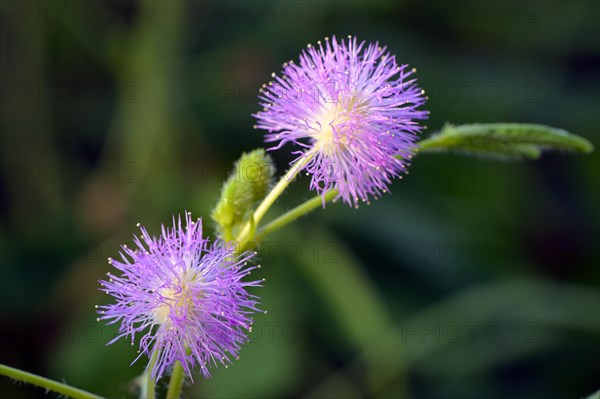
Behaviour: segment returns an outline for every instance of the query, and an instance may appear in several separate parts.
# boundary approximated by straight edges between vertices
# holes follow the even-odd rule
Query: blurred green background
[[[95,321],[94,305],[108,301],[98,290],[98,281],[109,269],[105,258],[115,255],[119,244],[129,243],[138,221],[157,234],[161,223],[185,209],[204,216],[207,233],[214,231],[208,216],[229,170],[242,151],[263,146],[261,133],[252,129],[258,88],[308,44],[334,34],[385,43],[401,62],[417,68],[420,85],[428,92],[431,115],[425,137],[447,122],[524,122],[549,124],[583,136],[600,148],[600,5],[593,1],[291,1],[136,1],[21,1],[0,2],[0,128],[0,362],[54,378],[111,398],[136,397],[135,379],[145,366],[145,359],[129,367],[137,353],[126,342],[104,347],[116,331]],[[414,159],[410,175],[393,185],[392,194],[357,210],[338,204],[314,212],[262,243],[260,277],[267,278],[266,288],[257,291],[268,314],[256,316],[254,330],[237,363],[187,388],[187,398],[342,397],[461,398],[580,398],[600,388],[600,295],[599,291],[600,151],[589,156],[547,153],[538,162],[506,163],[447,155],[421,155]],[[268,218],[311,197],[306,179],[301,179],[283,196]],[[5,398],[44,398],[44,391],[0,379],[0,395]],[[287,150],[273,153],[280,175],[292,157]]]

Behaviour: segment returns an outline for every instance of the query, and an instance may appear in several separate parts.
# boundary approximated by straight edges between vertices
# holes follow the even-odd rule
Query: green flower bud
[[[265,198],[272,184],[274,168],[271,158],[266,154],[264,149],[257,149],[248,153],[244,153],[236,163],[233,172],[224,184],[221,192],[221,196],[211,215],[217,226],[218,232],[224,240],[229,241],[233,240],[243,226],[249,221],[253,211],[260,201]]]

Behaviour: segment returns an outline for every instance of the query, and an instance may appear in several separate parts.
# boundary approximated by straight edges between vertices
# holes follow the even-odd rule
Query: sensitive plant
[[[333,188],[337,189],[337,196],[347,203],[355,206],[387,191],[392,178],[406,172],[415,147],[414,143],[423,128],[417,121],[427,118],[428,112],[419,108],[426,102],[424,91],[417,86],[414,76],[415,70],[406,65],[398,65],[394,56],[377,43],[367,45],[352,37],[338,42],[334,35],[302,52],[298,65],[292,61],[284,64],[281,78],[273,73],[274,80],[260,88],[262,111],[255,114],[258,124],[254,127],[267,130],[264,141],[277,143],[274,150],[288,143],[294,143],[297,166],[311,175],[310,188],[322,195]]]
[[[535,124],[476,124],[455,126],[448,124],[427,139],[418,141],[429,112],[424,108],[427,98],[417,84],[416,69],[400,63],[385,47],[349,36],[347,39],[327,38],[307,47],[297,60],[284,63],[280,75],[273,73],[272,80],[260,88],[259,99],[262,109],[255,113],[256,129],[263,130],[268,149],[257,149],[242,155],[222,189],[219,200],[210,215],[218,235],[214,240],[203,236],[201,219],[192,219],[190,212],[172,219],[172,227],[163,226],[158,237],[139,225],[141,236],[134,236],[134,248],[123,245],[117,258],[108,260],[113,269],[101,283],[100,289],[112,298],[113,302],[97,306],[98,320],[118,325],[119,332],[115,340],[126,339],[138,350],[132,360],[148,359],[139,385],[140,398],[154,398],[156,381],[170,373],[167,398],[179,398],[185,378],[191,382],[210,377],[212,368],[230,364],[242,350],[255,313],[260,312],[258,290],[265,278],[252,279],[251,272],[258,268],[256,248],[262,239],[305,214],[338,199],[353,207],[389,192],[394,178],[401,178],[407,171],[412,157],[421,153],[451,151],[471,155],[509,160],[538,158],[544,149],[589,153],[593,146],[586,140],[563,130]],[[316,196],[265,223],[260,223],[272,205],[301,172],[310,176],[309,189],[317,192]],[[11,367],[0,365],[0,374],[72,397],[99,398],[94,394]],[[285,151],[288,147],[293,155],[290,167],[277,182],[273,181],[275,170],[268,151]]]
[[[251,329],[252,321],[249,314],[258,311],[256,297],[247,292],[247,287],[260,285],[260,281],[246,281],[242,279],[259,266],[248,266],[256,252],[237,253],[231,244],[218,241],[212,244],[202,236],[202,219],[192,220],[191,212],[186,212],[183,224],[181,217],[173,218],[173,228],[163,227],[160,237],[151,237],[145,228],[140,226],[141,237],[134,237],[135,249],[123,246],[121,254],[122,262],[111,258],[108,262],[120,272],[119,276],[107,272],[108,279],[100,282],[102,290],[114,298],[116,302],[97,307],[99,315],[98,320],[108,320],[109,324],[120,323],[119,334],[111,343],[121,338],[128,338],[135,345],[137,333],[143,336],[139,341],[139,357],[147,355],[150,360],[147,369],[153,379],[163,375],[166,369],[178,362],[189,377],[193,379],[192,370],[197,365],[205,378],[210,376],[209,366],[231,363],[231,357],[237,357],[242,344],[247,339],[244,331]]]

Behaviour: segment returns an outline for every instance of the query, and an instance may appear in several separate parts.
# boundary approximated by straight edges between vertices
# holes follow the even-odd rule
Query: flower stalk
[[[183,368],[180,361],[177,361],[172,372],[168,389],[166,399],[178,399],[180,396],[183,383],[185,377]]]
[[[102,397],[86,391],[43,377],[28,372],[4,365],[0,364],[0,374],[13,379],[19,381],[40,387],[72,398],[83,399],[102,399]]]
[[[248,243],[254,240],[254,231],[256,227],[270,208],[304,167],[311,159],[313,154],[309,152],[300,158],[290,167],[286,173],[278,182],[259,205],[253,213],[250,219],[245,225],[236,239],[239,251],[243,251]]]
[[[323,196],[319,195],[310,199],[290,210],[268,223],[263,227],[258,229],[255,236],[255,241],[259,242],[272,233],[284,227],[304,215],[332,200],[338,195],[338,191],[336,189],[332,189],[324,194]]]

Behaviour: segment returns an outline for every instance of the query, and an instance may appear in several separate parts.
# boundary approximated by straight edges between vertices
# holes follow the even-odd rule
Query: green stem
[[[419,150],[424,150],[428,149],[428,148],[436,145],[438,141],[439,141],[435,135],[432,137],[430,137],[426,139],[421,140],[416,143],[417,149],[417,154]]]
[[[171,377],[166,397],[166,399],[176,399],[180,397],[182,385],[184,380],[184,375],[183,368],[181,365],[180,361],[176,361]]]
[[[155,381],[152,377],[152,371],[158,359],[159,351],[155,350],[151,358],[146,370],[142,376],[140,399],[155,399]]]
[[[259,205],[254,212],[252,216],[240,232],[236,240],[239,246],[240,250],[244,249],[246,244],[253,239],[251,232],[277,199],[294,179],[302,169],[310,160],[313,156],[313,152],[308,152],[293,165],[290,168],[286,173],[273,188],[270,192]]]
[[[283,227],[320,206],[324,203],[331,201],[338,193],[338,189],[333,189],[327,192],[326,192],[324,196],[319,195],[301,204],[281,215],[258,230],[256,236],[256,241],[259,241],[263,239],[268,235]]]
[[[16,380],[31,384],[37,386],[74,398],[81,399],[102,399],[102,397],[96,395],[80,389],[43,377],[24,371],[4,365],[0,364],[0,374]]]

